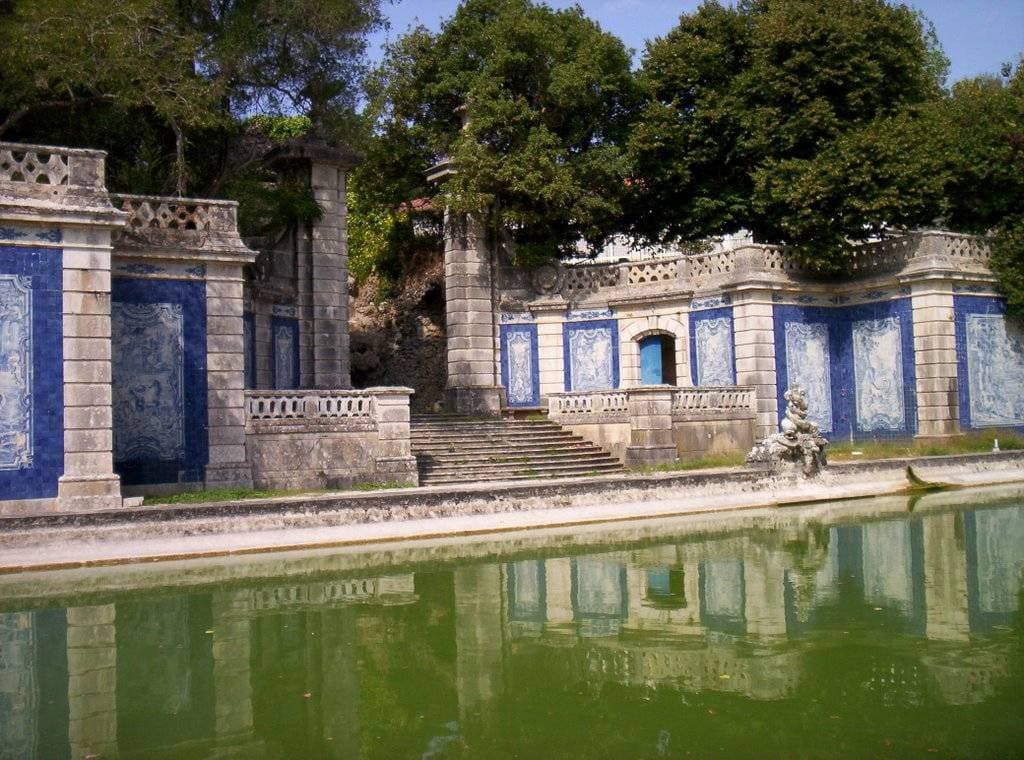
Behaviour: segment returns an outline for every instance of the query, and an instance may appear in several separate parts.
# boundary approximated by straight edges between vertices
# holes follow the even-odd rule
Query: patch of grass
[[[145,496],[143,503],[145,506],[183,504],[196,504],[231,501],[241,501],[258,499],[357,491],[364,492],[413,487],[396,481],[356,483],[347,488],[331,489],[284,490],[234,489],[217,489],[194,491],[177,494]]]
[[[549,418],[547,414],[541,413],[529,413],[525,418],[526,421],[548,421]]]
[[[952,455],[992,452],[994,439],[999,439],[1000,450],[1017,450],[1024,449],[1024,436],[1013,430],[975,431],[945,439],[926,439],[922,440],[908,439],[846,442],[829,445],[826,451],[829,462],[842,462],[911,457]]]
[[[217,489],[194,491],[176,494],[145,496],[144,505],[167,504],[190,504],[227,501],[236,501],[269,498],[309,493],[308,491],[265,490],[252,489]]]
[[[745,462],[746,453],[732,452],[730,453],[710,454],[700,458],[656,465],[633,468],[633,471],[643,473],[662,472],[685,471],[691,470],[742,466]]]
[[[410,484],[403,483],[396,481],[387,481],[385,482],[369,482],[353,484],[349,490],[364,492],[383,490],[410,488],[415,487]]]

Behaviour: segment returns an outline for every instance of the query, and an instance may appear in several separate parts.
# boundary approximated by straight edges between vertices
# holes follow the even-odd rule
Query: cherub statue
[[[780,426],[780,432],[766,438],[756,444],[747,457],[747,462],[772,465],[784,462],[802,462],[804,475],[811,476],[826,465],[825,448],[828,442],[821,434],[819,427],[808,418],[808,406],[804,390],[797,384],[786,390],[783,397],[787,404],[786,410]]]

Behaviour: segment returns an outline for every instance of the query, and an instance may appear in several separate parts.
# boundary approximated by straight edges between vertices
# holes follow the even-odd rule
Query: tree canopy
[[[517,240],[517,257],[524,262],[574,250],[579,240],[599,245],[618,221],[627,171],[623,147],[636,101],[629,54],[621,42],[584,16],[580,9],[557,10],[525,0],[466,0],[436,34],[420,27],[394,43],[372,81],[371,94],[386,148],[377,153],[371,149],[366,169],[388,177],[389,170],[380,166],[399,156],[405,163],[399,173],[391,163],[392,201],[406,200],[411,192],[440,195],[439,204],[454,211],[469,212],[491,208]],[[458,169],[436,191],[423,186],[422,173],[440,156],[448,157]]]
[[[650,240],[693,239],[747,228],[763,239],[819,246],[823,255],[847,240],[861,239],[887,224],[916,220],[926,205],[921,198],[902,198],[908,176],[899,166],[899,145],[874,153],[875,136],[888,133],[899,114],[939,96],[946,62],[923,20],[906,6],[892,6],[882,0],[743,0],[732,7],[706,1],[692,14],[683,15],[674,31],[648,45],[639,79],[646,100],[629,140],[636,189],[629,222],[636,234]],[[846,205],[843,187],[867,191],[853,208]]]
[[[151,191],[208,191],[220,188],[238,164],[232,160],[237,140],[245,135],[246,118],[259,114],[309,117],[312,130],[324,133],[351,120],[359,95],[367,33],[382,26],[381,0],[117,0],[8,0],[0,5],[0,138],[106,148],[111,154],[113,180],[128,179],[136,188]]]

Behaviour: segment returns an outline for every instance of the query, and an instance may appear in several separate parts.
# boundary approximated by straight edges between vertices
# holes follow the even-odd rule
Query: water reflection
[[[678,756],[689,750],[698,754],[780,752],[811,755],[922,750],[930,742],[985,754],[1019,747],[1021,727],[998,716],[1021,715],[1022,644],[1018,623],[1024,565],[1024,507],[1008,506],[847,524],[809,524],[791,530],[745,530],[579,555],[518,558],[507,562],[438,566],[361,578],[316,575],[275,581],[256,579],[192,592],[127,589],[50,609],[44,599],[0,615],[0,758],[204,756],[279,757]],[[989,728],[948,736],[949,726],[966,718]],[[779,745],[763,744],[768,731]]]

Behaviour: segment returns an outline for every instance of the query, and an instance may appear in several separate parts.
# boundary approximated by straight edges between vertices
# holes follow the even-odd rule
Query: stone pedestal
[[[677,462],[677,449],[673,438],[672,403],[674,388],[670,386],[647,386],[628,390],[628,401],[631,432],[631,442],[625,453],[626,464],[631,467],[648,466]]]
[[[377,446],[375,450],[374,465],[377,476],[385,482],[396,482],[407,485],[418,485],[418,465],[411,448],[410,413],[410,397],[415,392],[412,388],[398,387],[378,387],[367,390],[374,395],[373,419],[377,429]]]
[[[478,216],[445,214],[445,274],[447,349],[447,399],[449,412],[474,415],[499,415],[502,407],[502,390],[497,364],[498,355],[494,321],[492,265],[486,231]]]

